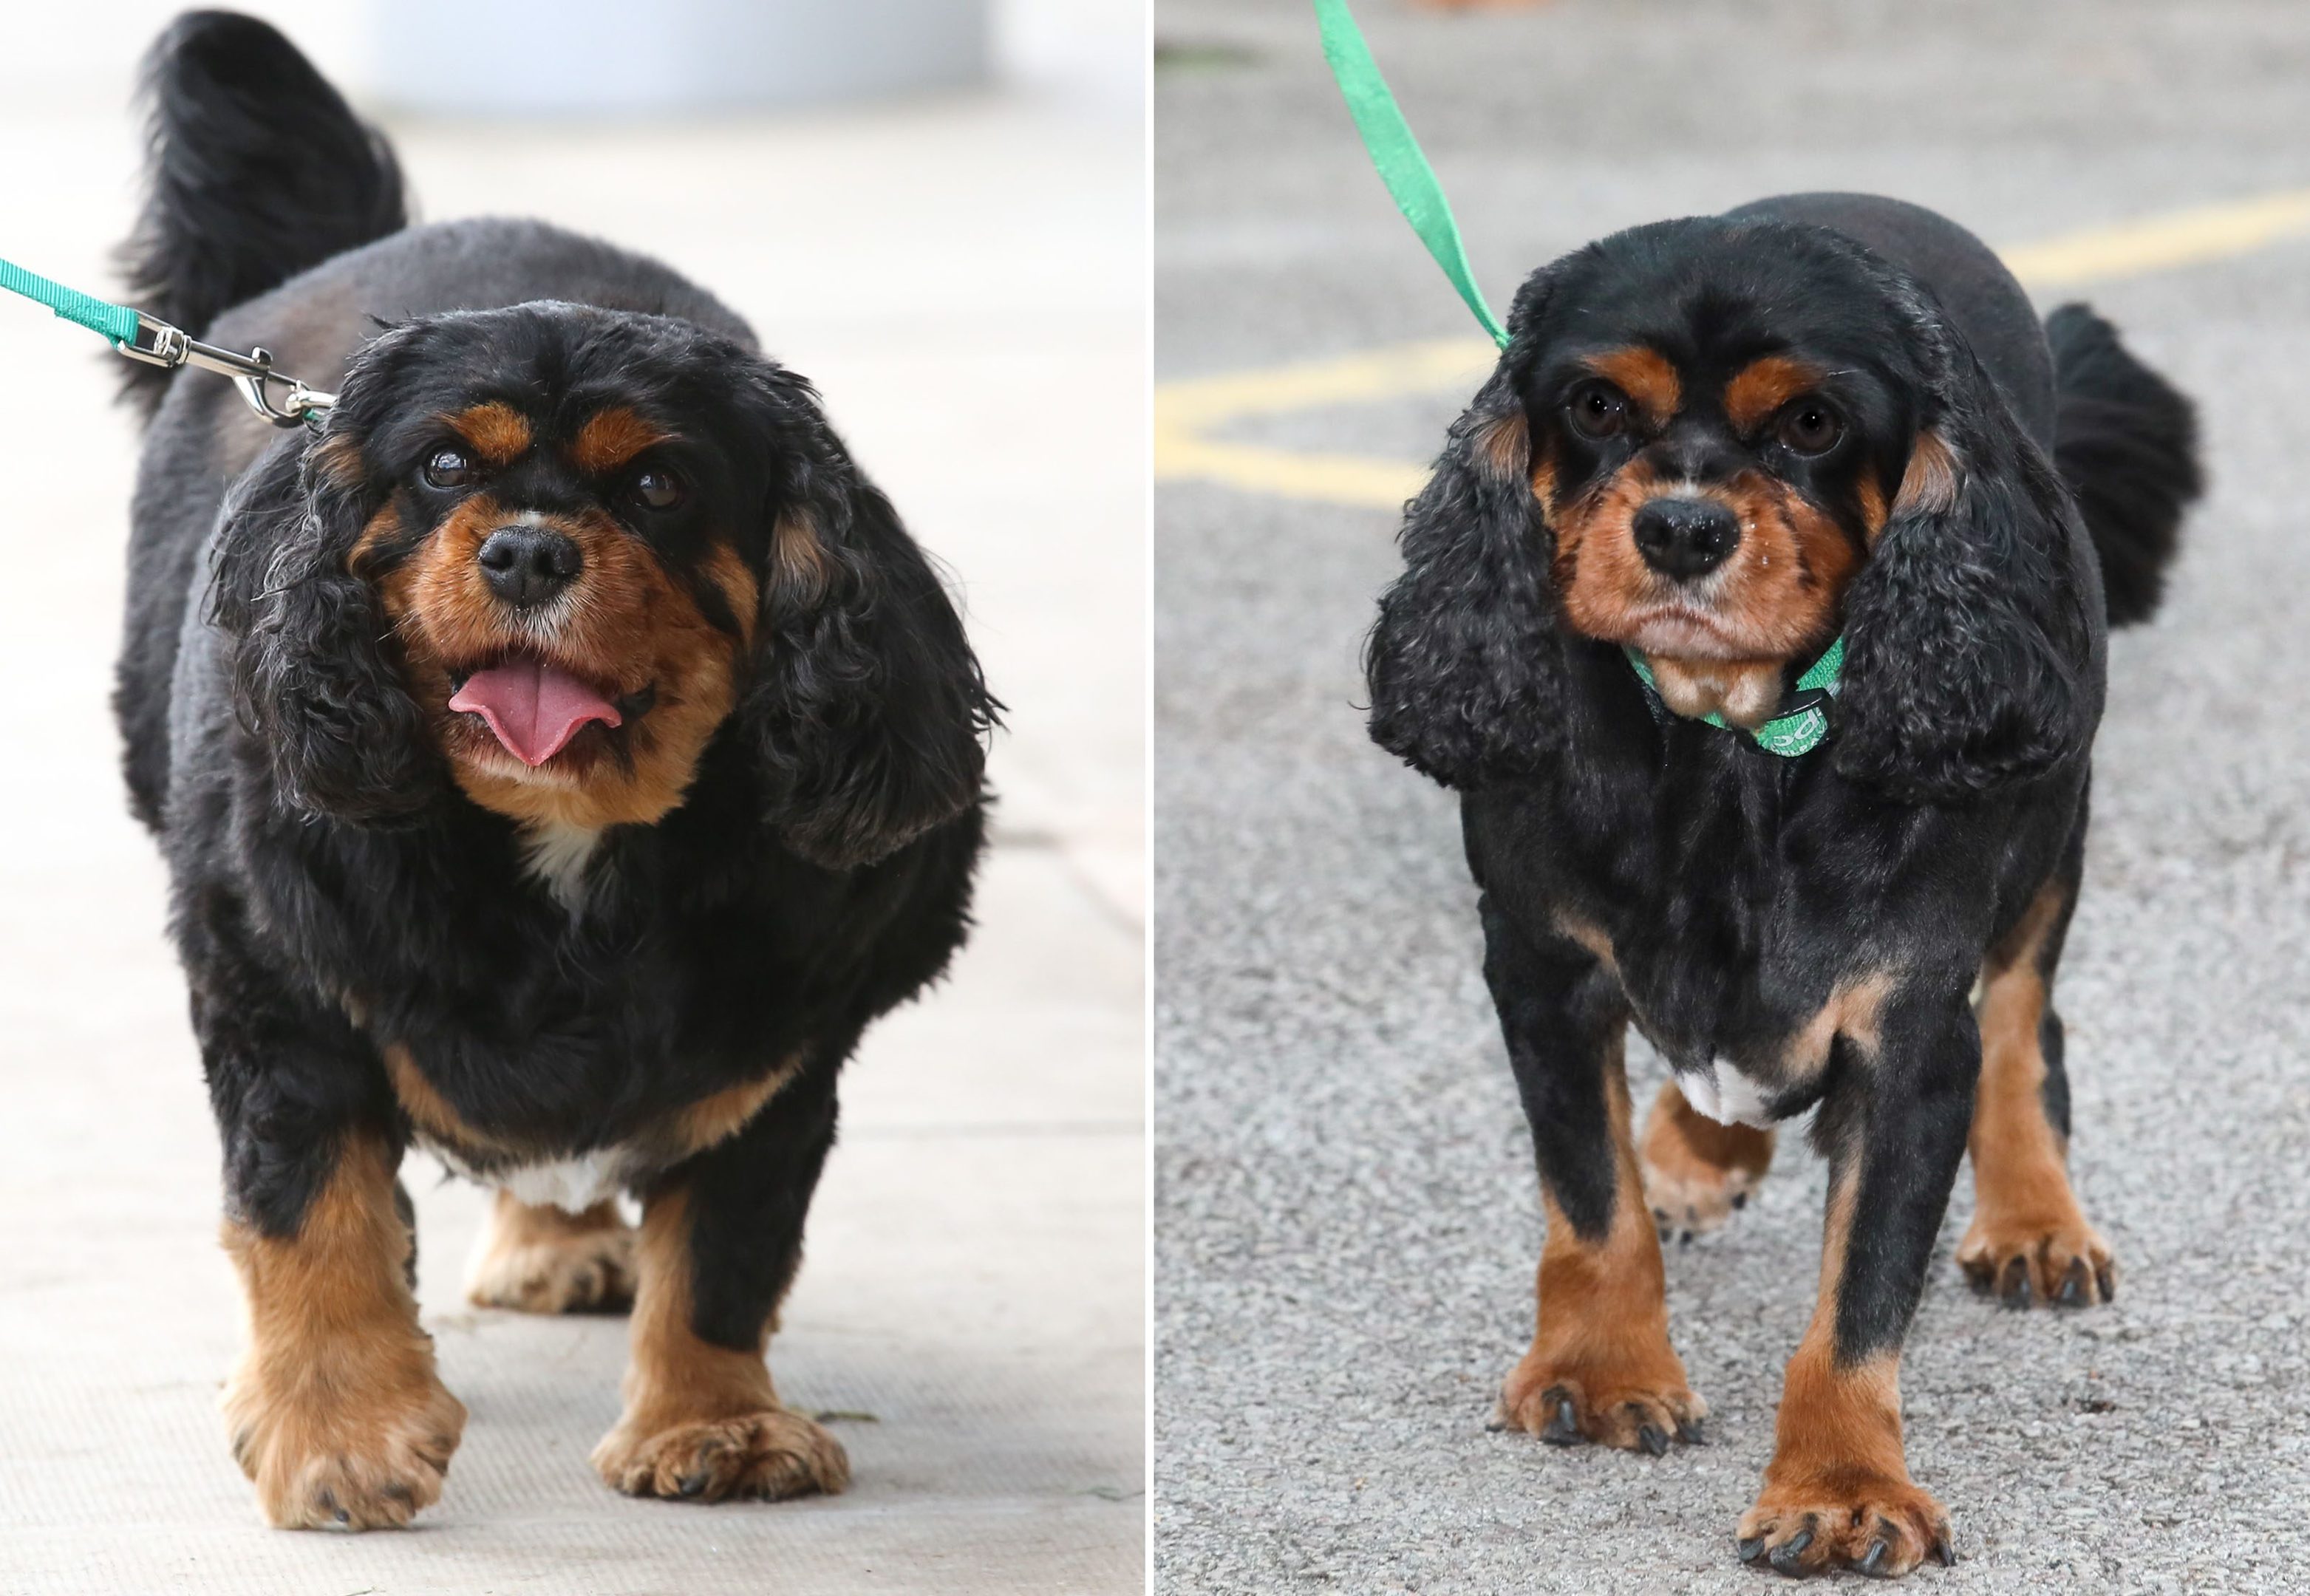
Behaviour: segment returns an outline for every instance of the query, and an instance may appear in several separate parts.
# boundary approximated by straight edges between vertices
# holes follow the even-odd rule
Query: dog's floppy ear
[[[349,571],[347,559],[368,519],[356,450],[341,432],[313,441],[301,429],[279,440],[230,494],[220,516],[209,617],[231,640],[231,687],[239,722],[263,751],[284,802],[356,824],[391,823],[425,806],[440,790],[442,772],[421,712],[387,654],[389,627],[372,585]]]
[[[739,707],[740,722],[769,781],[773,820],[790,846],[809,860],[837,870],[872,863],[960,813],[980,796],[988,735],[1000,711],[940,578],[883,494],[864,478],[823,419],[807,383],[767,361],[753,360],[750,395],[780,471],[768,507],[770,542],[753,677]]]
[[[2099,716],[2100,585],[2080,522],[2051,464],[2014,418],[1977,360],[1929,298],[1912,296],[1910,324],[1925,368],[1932,403],[1885,527],[1845,599],[1846,652],[1835,759],[1841,775],[1879,786],[1902,802],[1953,802],[2041,775],[2087,750]]]
[[[1409,507],[1399,541],[1406,568],[1385,594],[1364,653],[1371,735],[1380,745],[1445,785],[1466,788],[1492,775],[1511,775],[1543,759],[1559,739],[1564,665],[1558,603],[1549,575],[1551,542],[1531,479],[1533,443],[1515,378],[1548,286],[1544,273],[1526,283],[1510,320],[1515,339],[1466,412],[1455,421],[1429,481]]]

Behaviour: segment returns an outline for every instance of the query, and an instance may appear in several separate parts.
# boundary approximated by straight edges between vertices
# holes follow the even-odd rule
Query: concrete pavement
[[[123,807],[107,707],[134,438],[108,401],[115,373],[95,339],[14,301],[0,308],[0,456],[8,481],[0,668],[14,707],[0,823],[0,1592],[645,1592],[886,1591],[1114,1592],[1140,1589],[1143,1555],[1143,260],[1139,122],[1064,92],[1030,91],[675,129],[392,125],[424,213],[534,213],[661,254],[753,318],[769,349],[820,383],[833,421],[962,588],[990,679],[1013,708],[993,768],[1004,802],[974,941],[946,986],[873,1031],[845,1081],[845,1130],[812,1217],[809,1255],[772,1357],[788,1399],[838,1417],[856,1483],[834,1500],[708,1509],[622,1500],[592,1477],[585,1454],[615,1415],[625,1325],[468,1310],[458,1278],[486,1196],[414,1160],[426,1322],[472,1418],[441,1503],[411,1533],[345,1538],[266,1531],[227,1452],[214,1394],[239,1342],[235,1286],[216,1242],[216,1149],[163,924],[162,872]],[[127,216],[135,137],[124,109],[128,59],[147,35],[126,27],[109,77],[48,84],[11,41],[0,24],[12,90],[0,113],[0,253],[100,293]]]
[[[1395,516],[1282,479],[1285,493],[1158,477],[1156,1567],[1165,1592],[1730,1592],[1763,1588],[1733,1557],[1731,1533],[1768,1453],[1781,1367],[1811,1311],[1823,1191],[1819,1162],[1792,1136],[1762,1193],[1728,1230],[1669,1257],[1671,1332],[1715,1415],[1712,1446],[1653,1460],[1483,1432],[1497,1383],[1527,1340],[1540,1221],[1527,1139],[1489,1007],[1452,801],[1366,742],[1355,654],[1393,561]],[[1972,1298],[1948,1255],[1972,1207],[1961,1178],[1902,1379],[1913,1471],[1954,1514],[1960,1565],[1916,1576],[1935,1591],[2301,1591],[2310,1578],[2310,1372],[2302,1290],[2310,1275],[2310,1031],[2300,1007],[2310,936],[2310,740],[2290,657],[2309,561],[2296,479],[2310,406],[2310,247],[2298,235],[2167,269],[2104,276],[2087,294],[2202,404],[2212,482],[2161,617],[2115,642],[2086,889],[2062,971],[2080,1194],[2126,1271],[2112,1308],[2016,1315]],[[1613,228],[1799,188],[1874,188],[1941,208],[2002,246],[2310,185],[2310,29],[2283,5],[1717,3],[1643,8],[1592,1],[1440,16],[1366,0],[1366,31],[1446,184],[1495,306],[1531,267]],[[1298,0],[1161,0],[1157,100],[1158,379],[1186,384],[1480,334],[1391,206],[1354,140]],[[1473,381],[1238,412],[1214,434],[1227,442],[1411,468],[1431,456]],[[1638,1050],[1634,1087],[1648,1101],[1661,1070]]]

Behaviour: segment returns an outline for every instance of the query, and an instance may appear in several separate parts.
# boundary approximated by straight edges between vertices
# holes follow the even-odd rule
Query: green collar
[[[1845,649],[1840,635],[1801,677],[1778,715],[1748,732],[1760,748],[1772,754],[1793,759],[1809,753],[1827,739],[1831,729],[1829,707],[1839,689],[1839,676]],[[1640,652],[1631,646],[1624,650],[1658,719],[1668,713],[1651,671]],[[1702,718],[1709,725],[1724,728],[1729,725],[1719,714],[1712,713]]]

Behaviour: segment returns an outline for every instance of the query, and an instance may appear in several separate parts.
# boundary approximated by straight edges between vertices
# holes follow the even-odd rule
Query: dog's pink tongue
[[[451,710],[482,714],[503,747],[533,768],[554,757],[586,724],[598,720],[614,728],[622,723],[617,708],[593,688],[565,671],[535,659],[517,658],[473,674],[448,702]]]

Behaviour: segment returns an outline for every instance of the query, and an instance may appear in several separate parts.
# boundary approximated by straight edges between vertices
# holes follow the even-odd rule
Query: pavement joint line
[[[1213,436],[1220,428],[1242,420],[1455,389],[1481,380],[1498,357],[1489,339],[1464,337],[1403,343],[1326,359],[1157,384],[1153,409],[1154,475],[1159,481],[1202,481],[1266,496],[1351,507],[1396,510],[1420,490],[1430,468],[1408,462],[1235,442]],[[1999,251],[2022,284],[2034,291],[2065,290],[2236,257],[2310,234],[2310,188],[2291,188],[2091,227]]]

